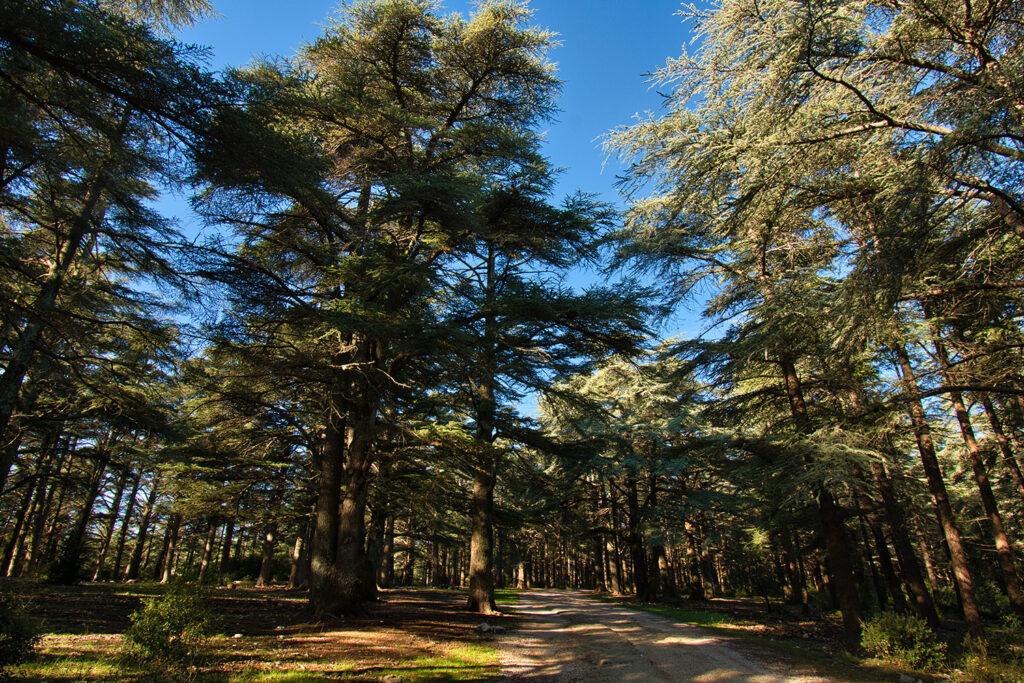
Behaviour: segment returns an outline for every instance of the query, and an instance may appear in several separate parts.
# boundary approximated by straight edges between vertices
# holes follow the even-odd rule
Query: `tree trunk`
[[[276,520],[266,524],[262,545],[262,554],[261,565],[256,583],[256,587],[263,587],[269,584],[272,578],[272,565],[274,553],[276,546],[277,524]]]
[[[394,585],[395,562],[395,520],[394,515],[389,515],[385,524],[384,541],[381,554],[382,555],[378,580],[379,585],[384,588],[390,588]]]
[[[154,477],[139,526],[129,563],[125,573],[125,580],[133,580],[137,579],[142,566],[143,554],[146,545],[146,541],[159,490],[160,478],[158,473]]]
[[[114,496],[108,511],[109,516],[104,531],[100,549],[92,579],[95,583],[105,577],[104,566],[113,536],[120,509],[121,502],[127,482],[129,463],[122,471],[116,480]]]
[[[78,581],[81,562],[81,553],[95,500],[99,493],[103,475],[106,469],[109,448],[115,439],[112,435],[100,450],[95,467],[82,508],[69,536],[62,555],[50,577],[51,582],[61,584],[72,584]]]
[[[637,600],[648,601],[652,599],[647,562],[641,525],[639,500],[636,477],[632,473],[624,477],[624,483],[626,494],[628,542],[633,569],[633,579]]]
[[[898,503],[891,483],[882,463],[875,461],[871,464],[873,480],[882,500],[882,504],[891,530],[892,541],[903,576],[914,599],[914,606],[919,615],[924,618],[933,630],[938,629],[941,624],[932,599],[921,572],[921,567],[913,550],[903,510]]]
[[[996,441],[1003,458],[1004,463],[1011,474],[1016,485],[1019,496],[1024,500],[1024,478],[1010,443],[990,397],[987,393],[982,393],[980,399],[990,423]]]
[[[207,518],[207,529],[205,537],[198,575],[198,579],[199,583],[203,583],[206,578],[206,574],[212,563],[217,533],[219,526],[219,521],[213,517]]]
[[[131,490],[128,497],[126,510],[118,534],[118,539],[111,573],[111,577],[116,581],[121,577],[121,566],[129,528],[136,503],[136,499],[143,475],[141,467],[134,478]]]
[[[845,638],[848,647],[856,649],[860,640],[861,609],[845,532],[836,500],[830,491],[823,484],[817,491],[818,509],[833,575],[835,579],[835,592],[843,618]],[[812,429],[795,364],[787,358],[781,357],[779,361],[792,416],[800,433],[809,435]]]
[[[225,529],[222,542],[220,562],[220,573],[227,574],[231,566],[231,553],[233,542],[235,523],[235,517],[231,516],[225,523]]]
[[[343,401],[340,388],[336,387],[332,395],[332,408],[327,420],[325,439],[318,456],[319,476],[317,484],[317,501],[311,552],[310,588],[312,604],[316,610],[319,596],[327,591],[331,579],[331,570],[337,558],[338,550],[339,513],[344,453],[344,424]]]
[[[978,639],[984,638],[984,631],[976,599],[966,551],[957,527],[937,458],[930,430],[920,396],[915,374],[906,350],[900,342],[892,345],[897,357],[904,390],[907,395],[907,406],[929,488],[936,506],[939,523],[943,531],[950,556],[965,619],[971,636]]]
[[[973,473],[975,482],[985,511],[990,523],[999,563],[1010,604],[1015,614],[1024,618],[1024,596],[1014,562],[1013,550],[1006,535],[1002,518],[986,470],[980,448],[976,439],[970,417],[963,399],[962,393],[958,391],[950,391],[949,396],[966,447],[965,454]],[[954,386],[958,378],[954,376],[945,344],[936,336],[933,341],[940,368],[947,383]]]
[[[155,577],[164,585],[169,582],[174,572],[178,538],[182,517],[179,513],[172,512],[168,520],[161,552],[157,562],[156,573]]]

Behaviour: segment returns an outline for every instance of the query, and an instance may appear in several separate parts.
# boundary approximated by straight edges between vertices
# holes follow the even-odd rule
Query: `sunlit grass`
[[[494,646],[470,643],[456,643],[442,646],[442,654],[434,655],[421,655],[397,667],[385,669],[378,672],[381,677],[388,675],[397,675],[408,681],[439,680],[477,680],[496,674],[500,669],[498,654]]]
[[[517,589],[495,589],[494,593],[496,602],[503,604],[515,604],[519,602],[519,595]]]

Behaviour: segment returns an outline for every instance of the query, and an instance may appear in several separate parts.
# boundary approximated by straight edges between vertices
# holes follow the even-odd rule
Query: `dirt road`
[[[806,683],[834,683],[831,679],[795,670],[786,664],[759,660],[745,648],[741,649],[716,634],[695,626],[679,624],[660,616],[600,602],[580,591],[520,591],[519,601],[512,609],[522,617],[521,626],[513,633],[500,637],[503,672],[506,681],[575,681],[588,683],[642,681],[683,681],[765,683],[797,682]]]

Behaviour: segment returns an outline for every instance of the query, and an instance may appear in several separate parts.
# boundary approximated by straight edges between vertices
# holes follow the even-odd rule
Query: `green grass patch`
[[[517,589],[495,589],[494,594],[496,602],[502,604],[517,604],[519,601],[519,595]]]
[[[386,669],[376,672],[382,677],[388,675],[398,675],[410,681],[445,680],[479,680],[494,676],[501,670],[496,648],[485,644],[465,643],[443,645],[443,654],[437,655],[419,656],[397,667]]]

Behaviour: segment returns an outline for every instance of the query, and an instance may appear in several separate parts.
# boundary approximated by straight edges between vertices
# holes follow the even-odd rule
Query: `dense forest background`
[[[934,627],[951,618],[983,638],[986,620],[1024,612],[1019,567],[1024,509],[1022,335],[1024,208],[1024,7],[1018,2],[725,0],[713,10],[684,9],[700,36],[692,53],[670,58],[656,77],[667,95],[664,111],[607,135],[607,151],[627,161],[624,213],[585,193],[552,197],[555,171],[543,156],[539,128],[555,114],[560,83],[548,56],[555,34],[534,26],[524,3],[486,2],[467,20],[420,0],[376,0],[346,5],[320,38],[295,54],[216,74],[205,69],[199,53],[168,35],[211,10],[202,0],[44,0],[0,3],[0,513],[4,521],[0,573],[59,582],[140,580],[253,581],[306,587],[317,614],[357,614],[381,586],[465,585],[471,610],[492,611],[495,586],[581,586],[639,597],[749,595],[841,612],[847,639],[856,644],[863,618],[883,609],[917,613]],[[154,201],[168,187],[187,193],[213,238],[187,241]],[[656,339],[660,319],[685,305],[702,309],[708,332],[696,339]],[[565,274],[582,263],[607,270],[605,281],[582,292],[565,284]],[[516,412],[524,395],[540,396],[537,416]]]

